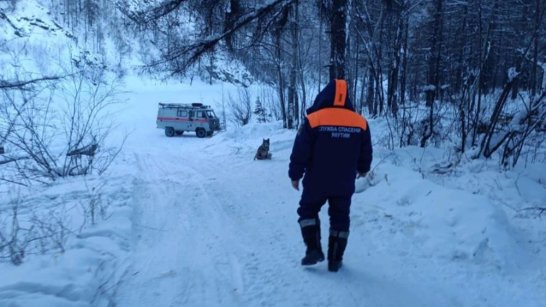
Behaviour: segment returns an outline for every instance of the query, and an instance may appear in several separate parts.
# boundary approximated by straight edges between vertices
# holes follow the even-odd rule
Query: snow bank
[[[363,199],[368,205],[373,198],[377,201],[373,206],[379,206],[394,219],[400,221],[404,227],[403,232],[411,232],[411,237],[418,240],[419,245],[413,247],[417,253],[424,257],[440,257],[446,260],[463,261],[469,261],[473,263],[482,263],[504,269],[517,269],[529,260],[522,253],[521,239],[516,231],[510,227],[505,212],[483,196],[473,194],[463,190],[457,190],[443,187],[423,178],[419,173],[391,165],[378,166],[374,174],[378,181],[355,199]],[[381,204],[392,204],[387,207]]]
[[[63,245],[62,249],[46,246],[47,250],[44,255],[40,250],[45,247],[29,244],[23,263],[17,267],[9,263],[0,263],[0,306],[108,306],[112,304],[119,281],[124,273],[124,262],[130,249],[131,211],[130,204],[131,192],[124,178],[97,178],[67,180],[50,186],[36,186],[28,191],[20,191],[17,200],[20,204],[19,221],[23,227],[30,225],[32,219],[49,211],[59,209],[58,215],[62,215],[67,239],[58,241]],[[0,213],[5,217],[13,203],[0,201]],[[90,204],[94,200],[96,207],[95,225],[91,225]],[[6,230],[10,224],[1,224],[2,230]]]

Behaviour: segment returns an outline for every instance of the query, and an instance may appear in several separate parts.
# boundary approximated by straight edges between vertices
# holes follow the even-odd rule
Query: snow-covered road
[[[394,306],[409,303],[416,306],[433,305],[442,301],[438,295],[417,296],[412,292],[428,290],[417,284],[405,285],[382,273],[377,267],[373,270],[361,260],[355,250],[366,251],[365,246],[358,246],[356,239],[348,253],[346,268],[338,274],[328,273],[324,263],[308,270],[299,267],[299,260],[304,251],[296,221],[296,210],[299,194],[290,189],[286,173],[290,133],[285,133],[284,140],[272,142],[277,156],[271,161],[252,161],[252,147],[240,148],[222,140],[223,136],[201,140],[191,136],[167,140],[158,133],[158,144],[148,146],[149,150],[135,154],[136,167],[141,175],[135,182],[134,253],[128,280],[120,289],[120,306],[303,306],[358,306],[364,303]]]

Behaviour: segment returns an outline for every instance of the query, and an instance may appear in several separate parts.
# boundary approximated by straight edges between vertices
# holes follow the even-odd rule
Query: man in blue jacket
[[[355,190],[355,178],[365,175],[370,169],[372,158],[372,147],[369,127],[367,122],[362,116],[355,112],[353,106],[347,97],[347,84],[345,80],[332,80],[317,96],[312,107],[307,110],[307,116],[296,137],[290,159],[289,176],[295,189],[299,191],[299,181],[303,177],[303,190],[298,210],[299,222],[304,242],[307,246],[305,257],[301,260],[302,265],[312,265],[325,260],[320,241],[320,222],[318,214],[322,206],[328,201],[329,205],[328,213],[330,218],[330,233],[328,243],[328,271],[339,271],[347,243],[350,221],[349,217],[351,198]]]

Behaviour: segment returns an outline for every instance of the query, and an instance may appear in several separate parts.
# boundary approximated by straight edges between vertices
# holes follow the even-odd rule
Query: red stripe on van
[[[204,123],[208,123],[208,120],[206,119],[197,119],[190,121],[189,119],[185,118],[167,117],[157,117],[157,120],[162,121],[167,121],[186,122],[195,122]]]

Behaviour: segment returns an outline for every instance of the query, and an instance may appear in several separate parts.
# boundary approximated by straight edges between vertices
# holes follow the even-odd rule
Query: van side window
[[[204,118],[204,114],[203,111],[199,111],[197,112],[196,113],[196,117],[199,118]]]
[[[177,115],[177,117],[188,117],[188,113],[187,110],[178,110]]]

